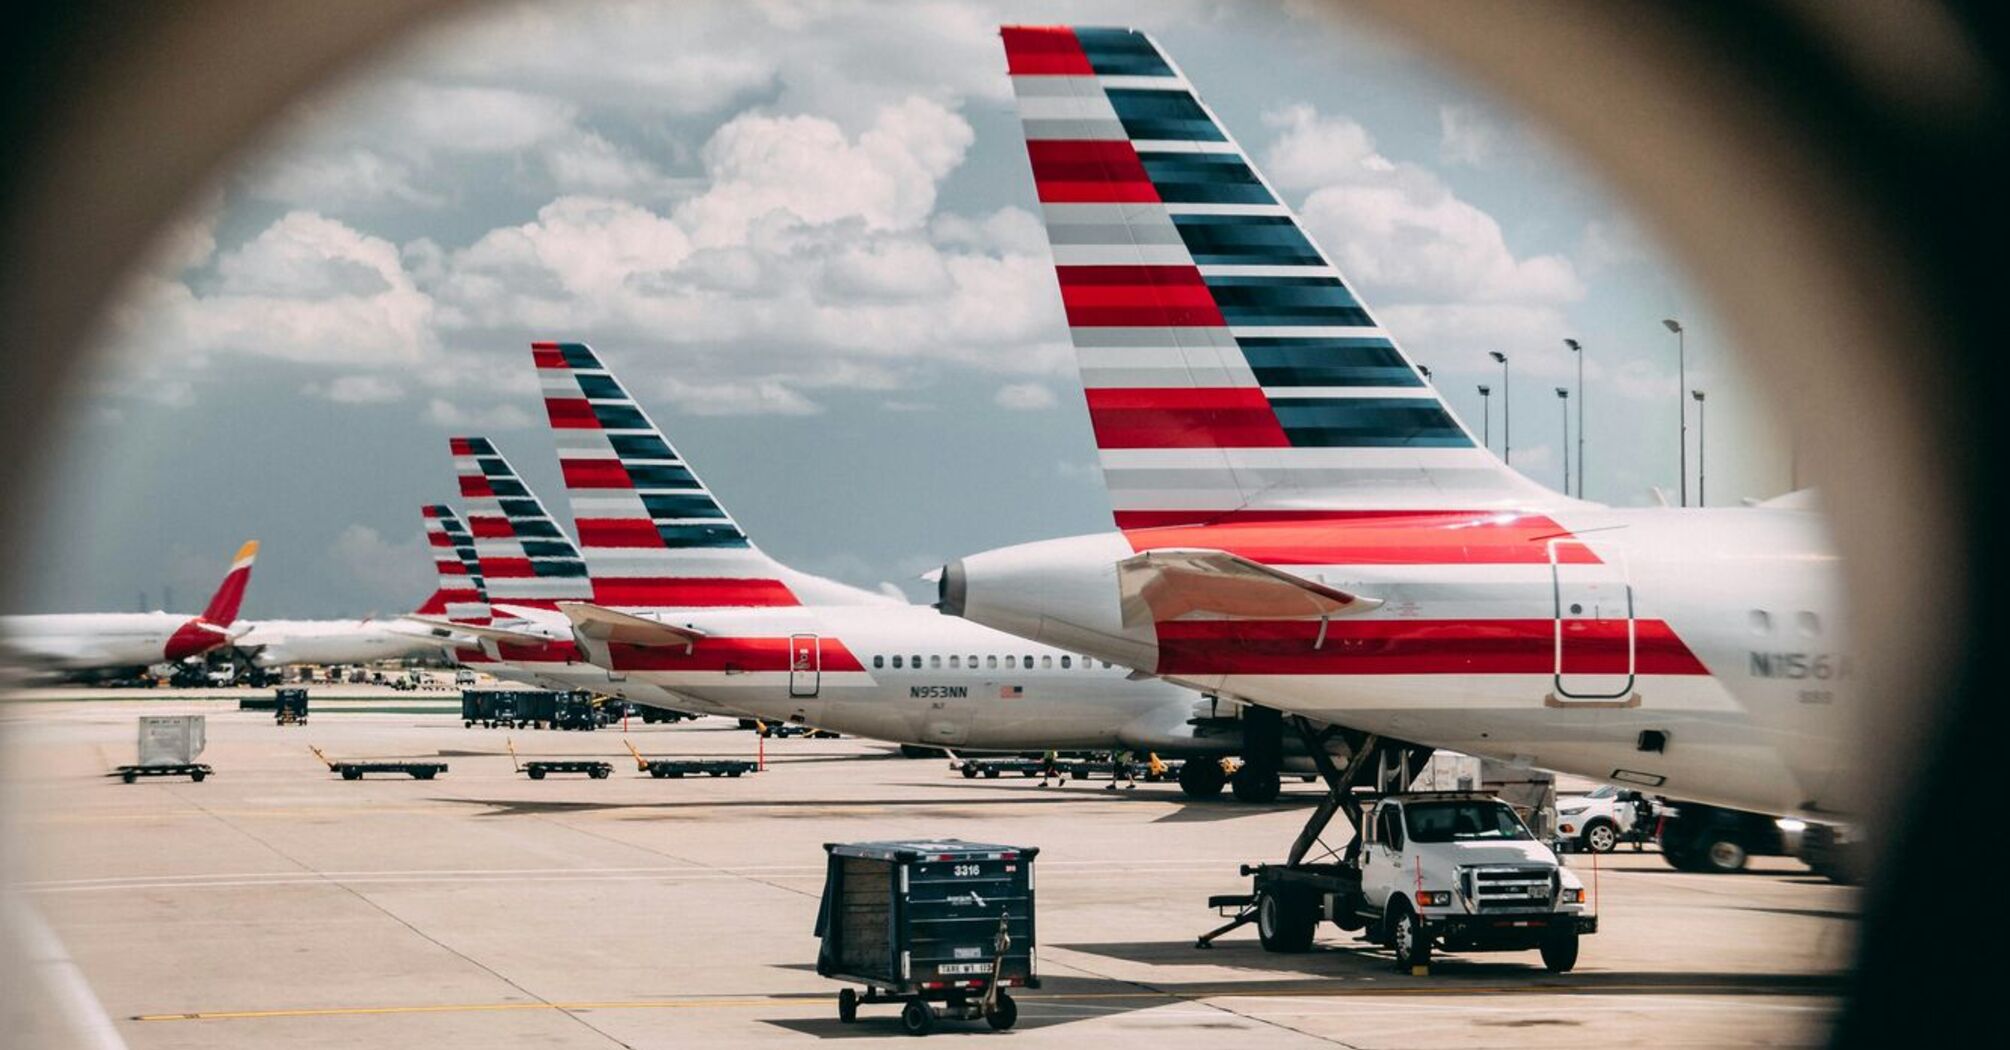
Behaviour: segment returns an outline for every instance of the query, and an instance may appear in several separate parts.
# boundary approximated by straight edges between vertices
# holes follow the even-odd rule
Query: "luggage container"
[[[126,783],[133,783],[139,776],[165,776],[186,775],[196,782],[200,782],[213,771],[209,765],[194,761],[206,747],[206,720],[204,715],[178,715],[174,716],[140,716],[138,720],[137,763],[118,767],[112,772]]]
[[[309,692],[303,688],[279,688],[274,692],[274,716],[276,725],[298,725],[307,723],[309,703]]]
[[[854,1022],[859,1004],[902,1003],[901,1027],[910,1034],[927,1034],[939,1016],[967,1020],[983,1017],[994,1029],[1007,1030],[1016,1022],[1017,1008],[1007,987],[1036,987],[1033,862],[1039,849],[944,840],[827,844],[827,876],[815,931],[822,940],[816,970],[822,976],[866,986],[863,996],[848,986],[839,993],[839,1017],[845,1023]]]

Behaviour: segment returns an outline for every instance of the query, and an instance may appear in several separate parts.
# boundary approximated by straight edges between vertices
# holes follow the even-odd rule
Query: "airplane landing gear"
[[[1247,803],[1266,803],[1275,801],[1279,797],[1281,784],[1279,774],[1275,768],[1247,762],[1231,778],[1232,791],[1237,800]]]
[[[1211,799],[1219,796],[1227,781],[1227,777],[1219,760],[1208,757],[1196,757],[1183,763],[1178,774],[1178,780],[1183,794],[1192,799]]]

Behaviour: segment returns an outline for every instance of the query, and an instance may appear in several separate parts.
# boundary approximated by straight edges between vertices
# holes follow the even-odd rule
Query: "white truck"
[[[1548,846],[1534,836],[1511,806],[1487,792],[1395,792],[1377,797],[1361,818],[1362,831],[1336,862],[1244,867],[1255,880],[1252,894],[1213,898],[1211,904],[1243,908],[1236,921],[1202,938],[1202,944],[1246,921],[1254,921],[1266,950],[1294,953],[1309,948],[1320,921],[1332,921],[1344,931],[1368,931],[1368,939],[1391,949],[1400,970],[1427,965],[1434,949],[1452,952],[1539,951],[1547,969],[1562,973],[1575,967],[1580,937],[1598,931],[1583,883]]]
[[[1637,791],[1607,784],[1581,795],[1567,795],[1558,798],[1556,804],[1558,837],[1569,847],[1584,852],[1611,853],[1623,840],[1640,837],[1635,832],[1651,835],[1654,829],[1650,815],[1645,826],[1641,826],[1643,813],[1652,814],[1658,812],[1657,805]]]

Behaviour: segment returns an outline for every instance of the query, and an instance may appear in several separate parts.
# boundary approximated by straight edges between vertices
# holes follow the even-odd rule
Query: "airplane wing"
[[[472,625],[449,620],[407,614],[403,619],[434,629],[468,637],[508,644],[534,646],[542,646],[555,640],[548,635],[504,627]]]
[[[559,607],[571,621],[575,634],[585,640],[601,643],[613,643],[653,647],[673,646],[688,649],[705,636],[703,631],[668,624],[589,603],[559,602]]]
[[[1129,627],[1197,615],[1233,619],[1274,619],[1319,618],[1360,613],[1381,606],[1382,600],[1348,592],[1222,551],[1214,550],[1152,550],[1117,563],[1123,622]]]

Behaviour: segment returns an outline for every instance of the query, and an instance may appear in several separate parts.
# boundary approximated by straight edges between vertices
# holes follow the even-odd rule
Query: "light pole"
[[[1563,435],[1562,453],[1563,475],[1563,494],[1570,495],[1570,458],[1569,437],[1570,433],[1569,390],[1565,387],[1558,387],[1554,389],[1559,400],[1562,413]]]
[[[1478,387],[1478,392],[1482,399],[1483,413],[1483,444],[1490,450],[1491,446],[1490,435],[1490,401],[1491,387],[1481,383]]]
[[[1686,403],[1682,401],[1681,393],[1686,387],[1686,365],[1685,330],[1678,320],[1670,318],[1663,321],[1664,326],[1678,338],[1678,411],[1681,417],[1680,436],[1681,506],[1686,507],[1687,483],[1686,456],[1687,448]]]
[[[1509,382],[1507,356],[1501,351],[1490,351],[1489,355],[1502,366],[1503,422],[1503,462],[1511,465],[1511,388]]]
[[[1705,483],[1705,469],[1707,436],[1705,391],[1695,389],[1691,394],[1698,407],[1699,432],[1698,453],[1698,488],[1699,506],[1707,506]]]
[[[1577,407],[1577,496],[1583,498],[1583,489],[1586,474],[1584,460],[1584,405],[1585,401],[1583,368],[1584,364],[1583,348],[1579,341],[1573,338],[1567,338],[1563,341],[1576,358],[1577,368],[1577,390],[1578,394]]]

